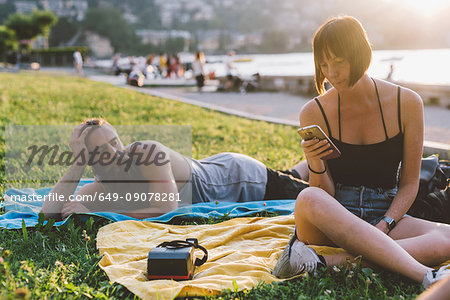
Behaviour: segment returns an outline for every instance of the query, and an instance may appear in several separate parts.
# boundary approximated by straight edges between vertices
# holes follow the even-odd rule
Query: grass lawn
[[[17,74],[0,74],[0,193],[5,191],[5,126],[10,124],[25,125],[76,125],[88,117],[103,117],[114,125],[192,125],[192,157],[200,158],[225,151],[244,153],[253,157],[274,168],[288,168],[303,157],[295,128],[244,119],[177,102],[149,96],[76,77],[60,77],[24,72]],[[104,221],[83,223],[75,219],[65,226],[57,228],[39,225],[36,229],[20,230],[0,230],[0,298],[30,297],[35,298],[135,298],[123,286],[109,283],[108,278],[98,266],[99,256],[95,246],[95,237],[99,228],[108,222]],[[308,299],[313,298],[338,299],[413,299],[421,290],[421,286],[394,274],[355,266],[319,272],[318,277],[307,277],[277,284],[261,284],[250,291],[238,292],[226,291],[217,299]],[[219,222],[223,220],[204,220],[205,223]]]

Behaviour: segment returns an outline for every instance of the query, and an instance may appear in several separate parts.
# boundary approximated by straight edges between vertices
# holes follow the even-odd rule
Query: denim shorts
[[[358,217],[375,226],[383,217],[390,206],[397,192],[397,187],[391,189],[371,188],[364,186],[354,187],[356,186],[344,186],[338,183],[335,186],[335,194],[334,198],[338,200],[344,207]]]

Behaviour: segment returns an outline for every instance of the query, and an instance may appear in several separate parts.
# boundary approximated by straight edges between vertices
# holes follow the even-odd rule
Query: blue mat
[[[200,203],[189,206],[180,207],[170,212],[158,217],[143,219],[146,221],[169,222],[175,218],[189,219],[194,218],[216,218],[224,216],[235,217],[239,217],[248,216],[260,212],[271,212],[281,214],[291,214],[294,210],[295,200],[267,200],[265,201],[256,201],[240,203],[228,202],[218,202]],[[10,189],[5,192],[5,202],[0,203],[0,207],[4,208],[6,213],[0,216],[0,228],[17,229],[22,228],[22,220],[24,220],[26,227],[32,227],[38,224],[38,215],[42,205],[41,201],[32,201],[22,202],[12,201],[11,196],[15,195],[32,198],[38,197],[42,198],[50,192],[52,188],[46,188],[36,189],[27,188],[23,189]],[[77,215],[98,217],[105,218],[115,222],[126,220],[139,220],[117,213],[99,212],[97,213],[77,214]],[[82,179],[76,190],[85,184],[94,181],[91,179]],[[72,216],[63,221],[55,222],[55,226],[59,226],[66,223]]]

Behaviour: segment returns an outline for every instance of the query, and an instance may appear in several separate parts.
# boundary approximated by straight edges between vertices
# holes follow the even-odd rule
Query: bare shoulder
[[[408,88],[402,87],[401,88],[401,101],[402,107],[408,108],[412,108],[423,107],[423,103],[422,99],[419,94],[418,94],[414,91]]]
[[[145,166],[152,165],[147,162],[153,162],[161,160],[164,160],[170,156],[170,149],[159,142],[152,140],[145,140],[143,141],[138,141],[131,144],[127,146],[129,153],[137,157],[142,162],[143,159],[146,163]]]
[[[303,106],[300,111],[300,117],[304,115],[307,115],[311,113],[314,113],[318,107],[316,103],[315,99],[311,99],[304,105]]]
[[[157,141],[151,140],[145,140],[141,141],[138,141],[131,144],[127,147],[131,150],[132,148],[135,153],[140,153],[147,154],[150,152],[161,151],[165,151],[166,147],[161,143]]]
[[[301,109],[299,118],[300,120],[300,126],[303,127],[311,125],[318,125],[327,132],[327,128],[325,120],[320,107],[316,101],[316,98],[324,110],[325,115],[332,115],[333,107],[328,104],[333,100],[334,88],[323,95],[317,97],[307,102]]]
[[[401,114],[402,118],[405,128],[415,128],[420,122],[423,127],[423,110],[424,110],[422,98],[414,91],[408,88],[404,87],[400,87],[400,92]]]
[[[155,179],[155,177],[162,180],[165,179],[167,174],[170,170],[170,163],[173,151],[169,148],[165,146],[161,143],[153,140],[145,140],[132,143],[128,146],[129,150],[135,158],[137,160],[135,162],[140,170],[144,178],[151,179]]]
[[[414,91],[410,89],[381,79],[377,79],[376,81],[381,94],[385,96],[381,96],[388,101],[393,105],[396,105],[399,91],[402,115],[402,117],[409,119],[417,117],[417,113],[421,113],[423,109],[423,102],[420,96]]]
[[[305,105],[301,108],[299,117],[300,121],[300,123],[302,127],[315,124],[317,117],[321,114],[319,105],[317,104],[316,99],[318,99],[322,97],[318,97],[308,101]]]
[[[397,99],[397,95],[400,86],[400,96],[402,107],[405,105],[423,105],[421,97],[414,91],[410,89],[381,79],[377,79],[377,85],[379,85],[380,90],[382,90],[384,94],[389,96],[389,98],[393,99]]]

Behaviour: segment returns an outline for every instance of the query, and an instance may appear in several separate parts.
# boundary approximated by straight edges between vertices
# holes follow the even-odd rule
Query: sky
[[[423,14],[425,16],[431,17],[436,14],[440,12],[443,8],[450,6],[450,1],[446,0],[383,0],[386,2],[396,2],[414,9],[415,10],[419,13]]]

